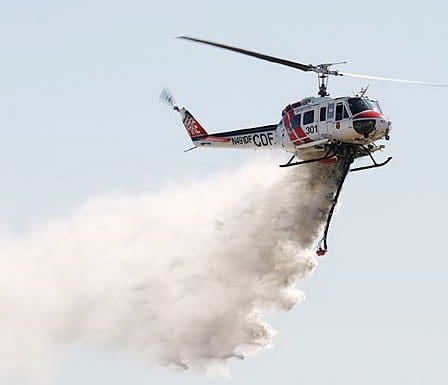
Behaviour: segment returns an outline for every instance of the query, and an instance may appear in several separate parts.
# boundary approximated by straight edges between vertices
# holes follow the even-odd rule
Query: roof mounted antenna
[[[362,87],[360,91],[357,95],[359,97],[364,97],[366,94],[370,86],[370,85],[369,83],[366,87]]]

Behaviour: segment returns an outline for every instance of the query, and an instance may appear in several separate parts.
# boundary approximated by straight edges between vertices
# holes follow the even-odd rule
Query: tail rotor
[[[162,102],[170,106],[173,110],[178,111],[179,111],[179,107],[176,104],[174,97],[168,88],[164,87],[162,91],[159,100]]]

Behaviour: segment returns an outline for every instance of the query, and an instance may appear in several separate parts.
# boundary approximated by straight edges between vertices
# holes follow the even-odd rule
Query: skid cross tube
[[[364,170],[381,167],[389,163],[392,158],[393,157],[388,157],[386,161],[380,163],[376,162],[376,161],[371,152],[367,147],[361,145],[360,147],[365,151],[368,156],[369,156],[373,163],[373,165],[368,166],[364,166],[351,169],[350,168],[350,172],[352,172]]]

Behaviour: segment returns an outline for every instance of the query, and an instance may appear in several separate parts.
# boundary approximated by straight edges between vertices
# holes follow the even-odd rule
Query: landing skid
[[[389,163],[392,158],[393,157],[388,157],[386,161],[379,163],[375,160],[371,152],[367,147],[363,146],[360,147],[366,152],[366,153],[370,158],[372,160],[373,164],[368,166],[359,167],[351,169],[350,168],[350,172],[360,171],[369,169],[381,167]]]
[[[369,156],[373,163],[372,165],[359,167],[348,170],[352,172],[364,170],[381,167],[389,163],[392,157],[388,157],[386,161],[378,163],[373,156],[369,148],[362,145],[352,145],[348,146],[343,144],[338,144],[336,145],[332,145],[324,156],[319,158],[313,159],[294,162],[293,161],[296,156],[295,154],[289,159],[287,163],[279,165],[279,167],[284,168],[288,167],[297,166],[319,162],[331,159],[336,156],[340,158],[349,156],[352,160],[351,162],[358,157],[363,156]],[[359,150],[357,155],[353,154],[353,149]],[[352,150],[348,155],[347,148],[349,148]]]
[[[334,146],[331,146],[327,152],[323,157],[315,159],[299,161],[297,162],[292,162],[296,156],[297,155],[293,155],[286,164],[279,165],[279,167],[284,168],[286,167],[297,166],[305,164],[309,164],[326,160],[330,159],[336,156],[337,152],[334,148]]]

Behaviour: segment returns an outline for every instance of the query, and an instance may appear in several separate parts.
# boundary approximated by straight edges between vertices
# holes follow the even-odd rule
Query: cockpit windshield
[[[372,110],[376,111],[377,112],[382,113],[381,107],[380,106],[378,102],[379,101],[368,99],[368,101],[371,105],[372,106]]]
[[[349,106],[351,111],[353,115],[355,115],[363,111],[369,110],[373,110],[377,112],[382,113],[382,112],[381,108],[379,104],[376,100],[372,100],[365,97],[356,97],[352,98],[349,98],[348,101]]]
[[[374,110],[374,108],[370,101],[366,100],[368,99],[357,97],[353,97],[355,98],[349,98],[348,101],[349,107],[352,114],[355,115],[361,112],[368,110]]]

